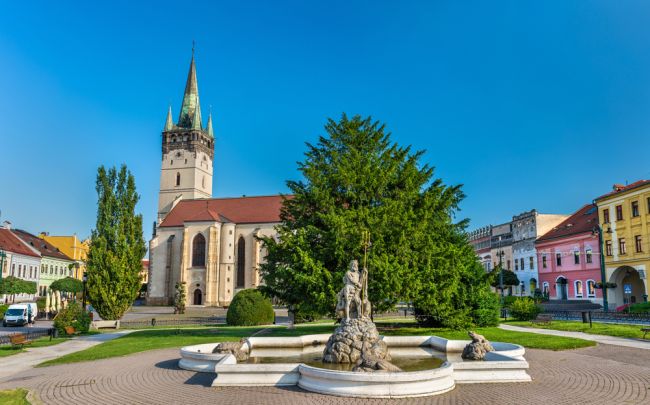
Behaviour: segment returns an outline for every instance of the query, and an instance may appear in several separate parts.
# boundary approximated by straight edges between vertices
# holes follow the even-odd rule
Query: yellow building
[[[650,269],[650,180],[641,180],[626,186],[620,185],[614,185],[613,191],[600,197],[595,200],[599,211],[599,220],[603,233],[603,240],[605,256],[606,279],[611,283],[615,283],[616,287],[607,290],[610,309],[629,303],[647,302],[649,287],[647,273]]]
[[[79,268],[75,268],[74,277],[80,280],[82,279],[85,268],[85,263],[89,248],[89,240],[80,241],[76,235],[68,236],[52,236],[42,232],[39,236],[46,241],[58,248],[59,250],[79,264]]]

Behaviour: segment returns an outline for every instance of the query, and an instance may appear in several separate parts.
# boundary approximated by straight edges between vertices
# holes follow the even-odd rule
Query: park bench
[[[552,314],[538,314],[536,318],[531,321],[531,323],[540,324],[550,324],[553,318]]]
[[[646,335],[649,331],[650,333],[650,328],[641,328],[641,332],[644,332],[643,339],[647,338],[646,337]]]
[[[75,328],[71,326],[67,326],[64,328],[67,335],[75,335],[80,334],[80,332],[75,330]]]
[[[19,347],[22,349],[23,346],[32,343],[32,340],[29,340],[27,336],[24,334],[20,333],[18,334],[14,334],[10,336],[10,341],[13,348]]]

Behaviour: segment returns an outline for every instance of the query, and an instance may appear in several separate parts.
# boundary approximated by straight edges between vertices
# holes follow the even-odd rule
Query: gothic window
[[[177,173],[176,176],[176,186],[180,186],[181,178],[181,177],[180,173]]]
[[[245,241],[242,235],[238,240],[237,253],[237,268],[236,287],[241,288],[245,287]]]
[[[200,233],[196,235],[192,244],[192,267],[205,267],[205,252],[206,244],[205,237]]]
[[[205,188],[205,176],[203,176],[202,179],[202,188]]]

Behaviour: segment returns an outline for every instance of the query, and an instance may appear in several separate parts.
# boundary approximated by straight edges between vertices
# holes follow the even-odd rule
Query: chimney
[[[41,231],[40,233],[40,237],[43,238],[43,237],[51,235],[48,233],[50,232],[45,231]]]
[[[3,228],[10,230],[11,230],[12,227],[12,223],[9,221],[4,221],[3,224]]]
[[[622,190],[625,186],[621,184],[614,184],[612,188],[613,188],[613,191],[617,192]]]

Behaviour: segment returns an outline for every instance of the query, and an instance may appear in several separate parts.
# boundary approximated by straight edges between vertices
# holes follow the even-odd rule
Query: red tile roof
[[[542,242],[570,236],[587,232],[591,233],[593,229],[598,223],[598,211],[596,206],[592,204],[587,204],[551,230],[537,239],[537,242]]]
[[[17,236],[9,229],[0,228],[0,249],[17,254],[20,254],[35,257],[41,257],[38,253],[31,249]]]
[[[183,226],[183,222],[217,221],[222,222],[230,222],[239,224],[252,223],[267,223],[280,222],[280,212],[283,200],[291,196],[273,195],[252,197],[182,200],[174,207],[161,223],[160,227],[170,227]]]
[[[48,242],[42,239],[37,236],[22,230],[16,229],[11,231],[26,243],[41,253],[41,256],[49,257],[62,260],[73,261],[73,259],[69,257],[62,252],[55,246]]]
[[[640,180],[625,186],[615,185],[616,189],[597,198],[595,199],[598,200],[603,199],[607,197],[634,189],[646,185],[650,185],[650,180]]]

